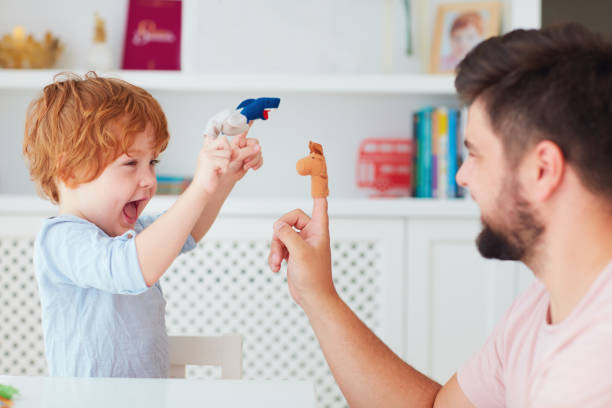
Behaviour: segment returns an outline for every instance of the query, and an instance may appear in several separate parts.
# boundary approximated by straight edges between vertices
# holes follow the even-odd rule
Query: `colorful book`
[[[420,173],[421,168],[420,160],[422,156],[421,149],[422,147],[418,140],[419,126],[419,117],[418,112],[413,112],[413,136],[412,134],[414,150],[413,151],[413,175],[412,182],[413,186],[412,190],[412,196],[419,197],[421,192],[420,179],[421,178]]]
[[[438,198],[438,175],[439,153],[439,139],[440,135],[439,130],[439,118],[440,112],[439,107],[433,110],[431,117],[431,124],[432,142],[431,165],[431,197]]]
[[[436,165],[437,167],[436,176],[437,194],[434,196],[440,198],[445,198],[449,195],[447,194],[448,174],[448,146],[449,142],[448,131],[448,110],[445,108],[438,108],[436,116],[436,130],[437,134],[436,138],[437,144],[437,157]]]
[[[127,23],[125,35],[122,64],[122,69],[163,70],[180,70],[181,42],[181,19],[182,5],[180,0],[129,0]]]
[[[428,198],[432,197],[432,117],[433,107],[427,107],[422,109],[418,113],[419,117],[418,124],[417,143],[420,145],[419,172],[420,179],[419,180],[420,189],[418,197]]]
[[[457,193],[456,174],[458,169],[457,162],[457,145],[460,141],[457,130],[458,123],[457,118],[458,112],[455,108],[448,111],[448,147],[449,145],[448,154],[448,173],[447,196],[450,197],[457,197]]]

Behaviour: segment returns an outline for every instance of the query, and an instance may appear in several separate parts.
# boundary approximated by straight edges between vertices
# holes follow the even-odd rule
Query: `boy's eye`
[[[160,161],[158,159],[154,159],[150,161],[150,165],[155,166],[158,164],[159,164]]]
[[[136,165],[137,163],[137,161],[136,160],[133,160],[126,162],[125,165],[132,166]]]

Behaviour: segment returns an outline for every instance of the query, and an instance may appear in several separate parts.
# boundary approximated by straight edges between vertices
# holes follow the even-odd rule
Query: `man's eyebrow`
[[[464,140],[464,144],[466,148],[470,151],[474,152],[477,151],[477,150],[474,145],[474,144],[470,142],[466,137]]]

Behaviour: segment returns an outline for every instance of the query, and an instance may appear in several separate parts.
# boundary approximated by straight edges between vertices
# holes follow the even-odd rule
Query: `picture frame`
[[[430,56],[429,73],[453,73],[457,65],[473,47],[482,41],[492,36],[498,35],[500,31],[500,22],[501,2],[493,1],[489,2],[472,2],[440,4],[437,9],[433,38],[432,50]]]

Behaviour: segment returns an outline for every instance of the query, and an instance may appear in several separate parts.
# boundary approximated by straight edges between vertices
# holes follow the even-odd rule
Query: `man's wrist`
[[[300,305],[306,314],[311,320],[335,308],[344,303],[340,297],[335,290],[333,290],[315,294],[310,296],[306,296],[302,298]]]

